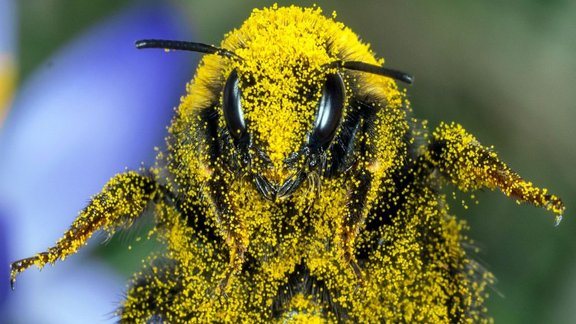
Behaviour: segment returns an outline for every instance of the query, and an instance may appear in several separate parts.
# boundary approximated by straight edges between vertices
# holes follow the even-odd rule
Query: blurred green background
[[[429,120],[430,129],[442,121],[458,121],[485,145],[494,145],[503,160],[524,177],[562,197],[567,207],[565,218],[560,227],[553,227],[553,215],[531,206],[520,206],[497,192],[478,192],[480,203],[464,210],[456,200],[452,205],[454,212],[471,224],[470,235],[481,249],[478,258],[498,279],[488,304],[489,312],[498,323],[561,323],[576,322],[576,213],[575,131],[576,109],[576,2],[567,0],[541,1],[411,1],[371,1],[358,2],[315,1],[328,16],[335,9],[338,19],[353,29],[390,66],[413,74],[417,81],[408,90],[416,117]],[[95,22],[136,1],[42,0],[17,2],[19,82],[23,80],[58,48]],[[170,1],[188,16],[196,30],[197,41],[218,44],[224,34],[247,18],[252,8],[271,5],[274,1],[248,1],[196,0],[197,1]],[[93,255],[105,259],[125,275],[140,267],[138,252],[125,256],[126,248],[114,241]],[[279,4],[313,5],[307,1],[279,1]]]

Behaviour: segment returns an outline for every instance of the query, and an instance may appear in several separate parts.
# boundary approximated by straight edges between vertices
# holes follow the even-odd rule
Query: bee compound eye
[[[244,115],[241,104],[241,92],[239,86],[237,70],[232,71],[225,84],[223,96],[223,112],[227,127],[232,137],[236,140],[240,140],[246,132],[246,123],[244,119]]]
[[[341,119],[345,100],[345,88],[344,83],[340,75],[336,73],[337,74],[329,74],[324,85],[321,98],[318,105],[318,109],[312,132],[311,133],[308,142],[311,147],[321,147],[325,149],[328,147],[334,136]]]

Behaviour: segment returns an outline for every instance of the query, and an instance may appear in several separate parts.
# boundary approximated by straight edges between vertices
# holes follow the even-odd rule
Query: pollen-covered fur
[[[441,124],[430,136],[425,123],[414,118],[406,96],[393,78],[368,71],[350,69],[337,62],[361,62],[377,66],[385,65],[348,27],[323,14],[319,8],[273,7],[254,11],[241,27],[227,34],[219,48],[235,55],[222,55],[222,51],[205,55],[170,126],[166,151],[159,154],[157,164],[149,170],[118,175],[91,201],[57,245],[33,257],[12,264],[12,278],[33,264],[40,268],[77,251],[97,229],[111,231],[120,226],[128,226],[148,205],[155,211],[155,237],[166,246],[166,254],[149,258],[146,268],[137,273],[117,314],[122,322],[326,322],[489,322],[484,305],[492,275],[474,262],[464,221],[454,218],[439,188],[450,183],[460,190],[498,189],[513,199],[543,207],[560,217],[564,209],[561,200],[526,181],[507,167],[490,148],[484,147],[458,124]]]

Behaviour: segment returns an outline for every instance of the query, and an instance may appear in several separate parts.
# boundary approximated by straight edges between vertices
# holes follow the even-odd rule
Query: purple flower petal
[[[154,146],[161,146],[171,117],[187,82],[192,76],[194,55],[187,53],[166,53],[162,51],[140,51],[134,48],[134,41],[143,38],[163,38],[190,39],[189,28],[177,11],[167,6],[147,5],[129,9],[91,29],[58,53],[38,72],[28,80],[17,96],[0,138],[0,199],[12,224],[11,258],[27,257],[54,244],[85,205],[90,196],[98,192],[108,179],[125,168],[137,169],[143,160],[148,166],[153,162]],[[114,310],[124,285],[100,265],[94,264],[73,256],[64,263],[58,263],[54,272],[47,268],[41,275],[33,268],[20,276],[8,310],[21,322],[72,323],[102,322],[110,311]]]
[[[0,311],[2,310],[8,297],[9,291],[10,291],[8,286],[9,270],[8,263],[9,265],[9,246],[8,241],[10,238],[9,234],[8,221],[3,213],[2,206],[0,206],[0,279],[3,283],[0,283]]]

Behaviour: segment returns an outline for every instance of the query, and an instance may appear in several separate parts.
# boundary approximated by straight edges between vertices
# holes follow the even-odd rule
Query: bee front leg
[[[127,172],[115,176],[106,184],[101,192],[93,197],[85,209],[80,212],[79,216],[75,219],[70,228],[57,243],[46,251],[39,253],[32,257],[22,259],[12,263],[10,281],[13,289],[17,275],[33,265],[41,269],[48,263],[52,264],[59,260],[63,260],[69,255],[76,253],[79,248],[84,245],[94,232],[103,229],[111,233],[119,226],[127,226],[144,211],[148,203],[156,198],[160,192],[159,186],[154,180],[135,172]]]
[[[364,223],[366,215],[365,209],[366,201],[368,194],[372,185],[372,174],[367,170],[359,169],[355,171],[353,188],[349,195],[348,214],[345,219],[343,230],[341,236],[344,256],[344,260],[349,264],[357,278],[362,282],[362,272],[360,267],[357,262],[355,255],[354,245],[356,237],[360,229],[360,226]]]
[[[497,154],[480,144],[472,135],[468,133],[459,125],[453,123],[449,125],[443,123],[433,132],[433,136],[428,146],[428,151],[425,158],[434,168],[438,170],[452,183],[463,191],[468,191],[486,188],[493,189],[498,188],[507,196],[516,199],[520,202],[528,202],[551,211],[556,214],[556,223],[560,221],[565,208],[561,200],[554,195],[548,194],[547,190],[536,187],[530,182],[523,179],[513,171],[503,162],[499,160]]]
[[[244,255],[248,245],[249,240],[244,225],[238,215],[234,211],[229,196],[226,191],[230,190],[222,176],[216,172],[210,181],[208,181],[209,196],[216,215],[216,220],[229,251],[229,264],[219,285],[220,293],[225,294],[231,280],[241,269],[244,262]]]

